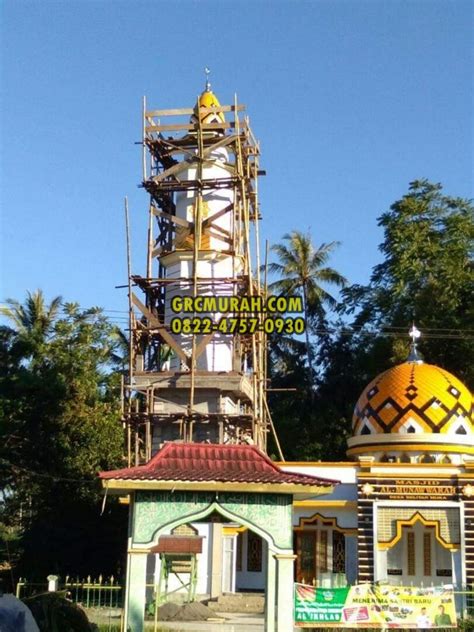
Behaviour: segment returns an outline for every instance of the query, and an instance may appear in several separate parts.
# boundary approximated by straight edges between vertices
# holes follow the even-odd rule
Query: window
[[[296,538],[297,544],[296,548],[297,556],[297,581],[301,583],[312,584],[315,580],[316,576],[315,561],[315,553],[316,531],[308,531],[304,532],[298,533]]]
[[[320,530],[319,533],[318,543],[317,558],[317,565],[320,572],[328,572],[328,532],[325,530]]]
[[[415,534],[412,530],[407,533],[407,574],[411,576],[416,574],[416,569],[415,546]]]
[[[345,573],[345,538],[344,534],[339,531],[334,530],[332,534],[332,567],[333,573]]]
[[[262,539],[256,534],[248,530],[247,545],[247,572],[260,572],[262,569]]]
[[[431,557],[432,537],[431,533],[426,531],[423,535],[423,558],[424,576],[431,576],[432,572],[432,561]]]
[[[316,583],[320,575],[329,571],[329,543],[328,538],[329,530],[315,529],[296,533],[296,546],[297,560],[296,573],[297,581],[301,583],[312,584]]]

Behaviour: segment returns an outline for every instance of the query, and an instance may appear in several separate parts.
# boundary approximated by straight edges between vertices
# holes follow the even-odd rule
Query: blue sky
[[[315,244],[335,240],[343,242],[330,262],[352,282],[365,282],[381,256],[377,249],[382,237],[375,219],[407,191],[409,181],[423,177],[444,183],[446,193],[472,198],[473,148],[473,3],[467,0],[419,1],[350,0],[196,1],[43,1],[4,0],[2,4],[1,63],[2,104],[1,121],[2,274],[0,300],[10,297],[23,299],[26,291],[41,287],[49,298],[60,294],[85,306],[102,305],[115,320],[127,309],[125,291],[113,288],[126,282],[123,198],[128,195],[131,213],[133,270],[144,274],[146,234],[147,194],[139,188],[141,119],[141,96],[146,95],[150,108],[191,107],[204,84],[203,67],[210,66],[213,88],[222,103],[231,103],[235,91],[248,110],[254,132],[262,146],[261,166],[268,171],[260,186],[264,238],[274,244],[290,229],[311,230]]]

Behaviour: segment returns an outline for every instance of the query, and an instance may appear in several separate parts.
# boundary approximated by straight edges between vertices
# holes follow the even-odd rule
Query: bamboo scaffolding
[[[162,428],[175,426],[176,438],[185,441],[198,440],[198,428],[203,425],[215,426],[215,441],[222,443],[253,443],[266,452],[268,431],[275,432],[266,401],[266,334],[262,331],[234,337],[232,345],[232,370],[227,376],[197,369],[199,359],[213,341],[215,332],[190,339],[190,351],[185,353],[180,336],[174,336],[166,319],[167,292],[190,292],[194,299],[204,292],[219,293],[219,287],[227,287],[232,295],[266,296],[267,289],[261,283],[259,236],[260,213],[258,200],[259,146],[251,131],[248,118],[239,116],[245,109],[234,96],[234,104],[208,108],[182,108],[162,110],[147,110],[145,97],[142,106],[142,186],[150,195],[147,237],[146,277],[132,275],[129,248],[128,209],[127,214],[127,254],[130,342],[130,372],[123,386],[124,422],[126,426],[128,461],[148,460],[159,443]],[[205,194],[215,190],[233,191],[232,202],[208,216],[203,215]],[[199,276],[200,262],[216,259],[231,259],[232,265],[227,276]],[[208,388],[209,380],[219,392],[217,411],[207,410],[197,395],[199,388]],[[167,275],[167,262],[170,256],[190,263],[190,276]],[[216,163],[213,152],[225,148],[227,158],[219,164],[228,172],[216,177],[206,177],[205,169]],[[193,218],[176,215],[176,196],[183,194],[193,199]],[[205,123],[202,116],[214,113],[232,113],[232,121]],[[170,371],[166,364],[171,349],[181,364],[181,370]],[[223,394],[233,392],[233,408],[226,411]],[[221,244],[218,251],[205,247],[213,239]],[[178,392],[187,392],[187,403],[179,404]],[[137,287],[145,295],[142,300],[131,290]],[[226,228],[216,222],[228,215]],[[178,121],[182,116],[195,117],[189,122]],[[265,315],[258,314],[259,321],[263,324]],[[268,258],[268,246],[265,255],[265,269]],[[276,437],[276,444],[281,457],[281,449]]]

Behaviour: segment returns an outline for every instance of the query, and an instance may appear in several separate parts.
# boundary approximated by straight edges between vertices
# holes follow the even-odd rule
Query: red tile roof
[[[189,482],[258,483],[300,485],[305,486],[331,486],[339,482],[331,479],[323,479],[304,474],[283,471],[256,447],[247,445],[227,445],[169,442],[155,454],[149,462],[145,465],[102,472],[98,475],[103,479],[135,480]]]

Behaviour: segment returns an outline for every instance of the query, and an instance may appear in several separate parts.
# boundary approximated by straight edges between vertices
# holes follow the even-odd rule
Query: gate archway
[[[130,493],[130,509],[125,614],[126,624],[135,632],[143,632],[146,590],[146,561],[150,549],[157,544],[160,535],[182,524],[201,520],[214,512],[255,532],[267,543],[267,590],[265,624],[265,632],[290,632],[293,628],[293,565],[295,557],[292,546],[292,506],[294,497],[322,495],[332,492],[334,481],[322,480],[312,476],[283,472],[265,455],[253,446],[232,446],[170,443],[157,453],[146,465],[101,473],[105,487],[114,493]]]
[[[143,629],[146,589],[146,561],[150,549],[158,543],[159,537],[182,524],[200,521],[215,512],[232,522],[238,523],[256,533],[266,542],[268,549],[266,575],[266,599],[265,628],[268,632],[291,629],[293,615],[291,605],[293,577],[292,520],[291,515],[292,495],[268,493],[228,492],[136,492],[131,510],[133,517],[128,562],[125,618],[130,628],[137,632]],[[275,625],[275,613],[278,608],[278,623]]]

